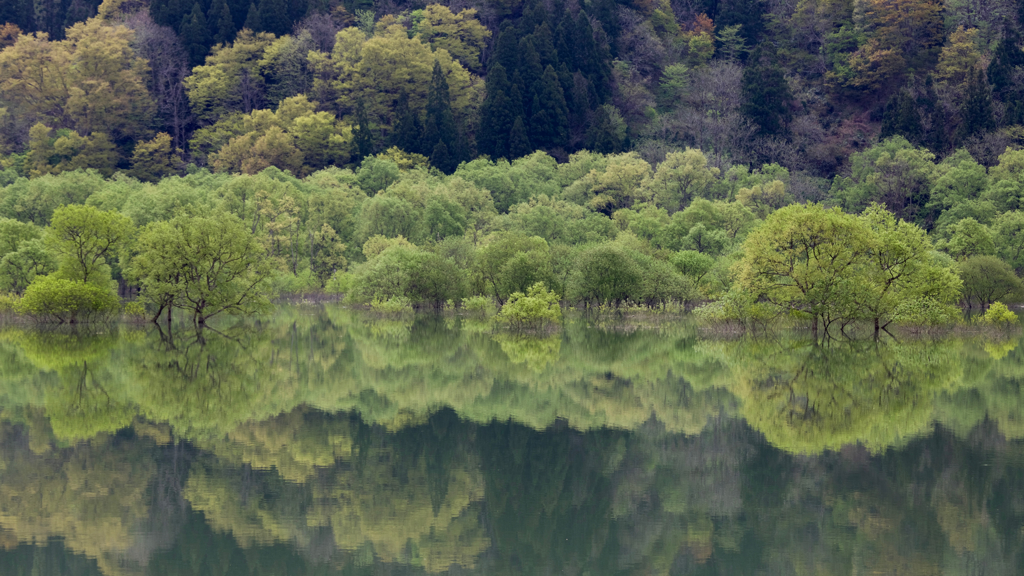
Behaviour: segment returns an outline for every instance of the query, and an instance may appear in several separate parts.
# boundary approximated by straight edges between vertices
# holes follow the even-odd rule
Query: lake
[[[245,575],[249,576],[446,574],[601,575],[1018,575],[1024,573],[1024,349],[1018,336],[915,338],[815,343],[795,336],[719,339],[704,337],[688,322],[644,322],[611,318],[570,320],[558,334],[532,338],[494,332],[479,319],[426,315],[384,319],[333,305],[288,305],[267,319],[220,322],[199,334],[178,324],[172,333],[152,325],[103,327],[69,332],[0,325],[0,573],[6,575]]]

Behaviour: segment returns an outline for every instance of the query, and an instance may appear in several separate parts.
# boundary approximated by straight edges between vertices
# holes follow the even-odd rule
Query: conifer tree
[[[232,41],[236,31],[233,17],[228,3],[224,0],[217,0],[211,4],[210,12],[208,16],[208,21],[211,28],[211,33],[214,44],[225,44]]]
[[[190,15],[184,16],[179,31],[182,42],[189,56],[190,63],[193,67],[202,63],[209,48],[209,37],[208,24],[198,0],[193,5]]]
[[[434,148],[430,157],[430,164],[446,174],[450,174],[454,172],[458,163],[454,161],[445,143],[439,141]]]
[[[587,132],[585,147],[589,150],[606,154],[616,153],[620,151],[620,143],[613,126],[605,106],[601,106],[595,111],[593,120]]]
[[[524,106],[532,115],[532,103],[540,88],[540,84],[545,70],[541,65],[540,58],[529,37],[525,37],[519,42],[518,49],[520,59],[518,71],[524,98]]]
[[[428,98],[426,110],[426,119],[424,125],[423,148],[433,151],[438,143],[445,143],[445,155],[451,160],[453,145],[458,136],[451,107],[448,83],[438,61],[435,60],[431,82],[428,91]],[[443,170],[442,166],[437,166]]]
[[[515,118],[512,114],[512,108],[508,94],[511,86],[507,79],[504,68],[500,63],[496,63],[492,68],[486,78],[486,85],[487,93],[481,109],[480,125],[477,142],[480,153],[488,155],[494,159],[505,157],[508,152],[508,138]]]
[[[515,29],[510,20],[507,20],[502,23],[493,55],[492,56],[490,62],[491,67],[499,62],[505,69],[507,75],[514,75],[518,68],[519,57]]]
[[[260,0],[259,7],[259,15],[263,30],[279,36],[289,33],[291,31],[292,23],[289,16],[288,7],[285,0]]]
[[[988,79],[992,87],[994,95],[1004,101],[1013,85],[1013,72],[1015,67],[1024,65],[1024,53],[1019,46],[1020,38],[1016,33],[1008,29],[994,51],[993,59],[988,68]]]
[[[979,68],[970,75],[965,96],[964,102],[961,108],[961,123],[958,133],[960,139],[968,138],[991,130],[995,128],[995,123],[993,114],[991,93],[986,81],[984,71]]]
[[[255,4],[256,3],[250,3],[246,18],[243,27],[252,31],[257,32],[263,31],[263,25],[261,19],[259,10]]]
[[[774,52],[770,45],[765,44],[754,51],[744,70],[742,78],[742,101],[741,112],[757,125],[760,135],[786,135],[787,125],[791,115],[788,105],[792,98],[789,88],[782,71],[776,62]]]
[[[359,161],[373,154],[372,136],[367,115],[362,100],[357,102],[356,111],[356,127],[353,134],[356,151]]]
[[[548,149],[568,146],[568,112],[563,92],[554,69],[549,65],[543,75],[535,95],[532,108],[534,112],[530,119],[530,141],[535,147]]]
[[[921,117],[915,101],[905,91],[900,90],[890,98],[883,111],[880,139],[884,139],[894,135],[899,135],[903,136],[912,143],[920,145],[924,140],[924,132]]]
[[[555,46],[552,32],[546,21],[538,25],[531,37],[531,41],[539,56],[541,65],[546,68],[549,64],[557,69],[559,65],[558,53]]]
[[[530,143],[526,129],[522,117],[517,117],[514,122],[509,137],[509,158],[514,159],[522,157],[530,154],[534,151]]]
[[[575,50],[577,68],[592,84],[598,96],[600,102],[604,103],[611,96],[610,77],[611,79],[610,57],[605,50],[600,47],[595,40],[589,18],[584,11],[580,11],[576,23],[574,33],[572,37],[574,44],[569,46],[569,50]]]
[[[395,128],[392,141],[394,145],[406,152],[423,154],[422,142],[423,138],[423,127],[418,114],[409,108],[407,92],[403,91],[400,95],[396,107],[396,115],[398,122]]]
[[[524,106],[524,90],[522,86],[522,81],[517,72],[514,76],[511,83],[511,88],[509,92],[509,99],[510,111],[513,118],[518,117],[526,118],[526,109]]]

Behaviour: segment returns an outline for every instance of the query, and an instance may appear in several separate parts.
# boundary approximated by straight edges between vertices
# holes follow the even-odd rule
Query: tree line
[[[182,173],[189,164],[252,174],[271,164],[304,175],[330,165],[354,165],[393,146],[425,157],[446,174],[475,157],[516,159],[541,149],[562,162],[579,150],[613,153],[634,150],[652,165],[662,162],[668,152],[694,146],[712,154],[713,165],[777,163],[810,180],[848,174],[850,155],[895,134],[943,158],[964,148],[986,167],[1022,139],[1020,7],[1006,0],[976,10],[953,0],[872,0],[860,8],[845,0],[806,0],[782,4],[751,0],[676,2],[665,0],[478,0],[460,5],[393,3],[377,6],[365,0],[13,0],[0,8],[0,147],[3,164],[27,176],[91,166],[108,174],[121,169],[149,179]],[[287,100],[304,96],[301,106]]]

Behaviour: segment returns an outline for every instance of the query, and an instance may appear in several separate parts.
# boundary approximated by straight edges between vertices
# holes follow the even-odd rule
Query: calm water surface
[[[162,333],[153,327],[119,328],[84,334],[0,327],[0,575],[388,575],[392,574],[655,575],[1020,575],[1024,570],[1024,348],[1015,337],[839,343],[820,348],[796,339],[709,341],[684,324],[603,327],[574,321],[555,337],[530,339],[496,335],[474,320],[428,317],[384,321],[335,307],[289,307],[265,321],[218,325],[216,331]]]

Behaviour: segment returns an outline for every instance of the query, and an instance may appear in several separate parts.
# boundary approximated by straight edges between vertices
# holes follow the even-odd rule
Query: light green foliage
[[[35,239],[21,242],[17,250],[6,254],[0,259],[0,290],[6,290],[21,294],[36,277],[49,274],[57,270],[57,261],[46,248],[41,240]]]
[[[491,299],[485,296],[478,295],[462,299],[462,307],[467,313],[484,316],[489,316],[495,314],[495,307]]]
[[[973,218],[968,217],[961,220],[951,227],[952,236],[942,247],[952,256],[961,259],[979,255],[993,255],[996,250],[994,239],[990,229]]]
[[[157,308],[157,316],[164,308],[177,307],[190,313],[194,322],[204,324],[206,320],[221,313],[248,314],[261,312],[270,307],[266,284],[276,267],[274,259],[268,257],[263,245],[236,216],[224,212],[206,217],[179,217],[167,222],[152,223],[142,230],[135,247],[136,252],[126,273],[142,286],[141,297]]]
[[[91,206],[71,205],[59,208],[55,211],[45,238],[46,247],[55,254],[59,262],[59,274],[65,278],[103,286],[110,278],[108,259],[114,257],[130,238],[134,230],[131,220],[119,213],[99,210]]]
[[[998,215],[991,227],[994,237],[998,256],[1010,264],[1018,272],[1024,270],[1024,212],[1016,210]]]
[[[150,182],[155,182],[172,173],[180,162],[176,155],[171,142],[171,137],[166,133],[160,133],[151,140],[137,143],[133,152],[131,163],[131,175],[140,180]]]
[[[692,279],[695,284],[699,284],[706,274],[710,272],[715,262],[713,257],[694,250],[681,250],[671,256],[670,260],[680,273]]]
[[[431,252],[426,252],[406,242],[394,242],[382,249],[377,255],[370,257],[368,261],[352,268],[351,294],[355,301],[369,303],[397,298],[403,298],[414,304],[439,308],[449,301],[459,301],[465,296],[466,274],[453,260]],[[364,251],[370,252],[365,245]]]
[[[609,155],[601,168],[592,168],[565,188],[563,194],[566,199],[597,211],[609,214],[620,208],[630,208],[635,201],[649,201],[654,190],[641,187],[642,183],[651,177],[651,166],[634,152],[621,154]]]
[[[19,179],[14,183],[0,190],[0,217],[15,219],[22,222],[31,222],[42,227],[49,223],[54,210],[66,204],[83,204],[95,193],[101,190],[105,185],[104,179],[99,173],[92,171],[77,170],[72,172],[66,172],[56,176],[50,175],[29,179]]]
[[[195,67],[190,75],[184,81],[192,111],[203,125],[212,125],[230,113],[244,111],[242,78],[251,83],[261,84],[263,79],[259,72],[259,62],[265,50],[276,39],[272,33],[254,33],[248,30],[241,30],[232,44],[215,46],[203,65]]]
[[[423,18],[418,27],[418,36],[435,50],[442,49],[446,50],[469,70],[479,70],[481,66],[479,57],[481,52],[487,45],[487,39],[491,37],[491,32],[476,19],[476,9],[465,9],[456,14],[447,7],[439,4],[430,4],[422,11]]]
[[[844,208],[852,212],[859,212],[873,202],[883,204],[899,218],[915,223],[922,215],[923,209],[929,200],[936,170],[934,162],[935,155],[925,149],[915,147],[902,137],[897,136],[888,139],[863,152],[852,154],[851,159],[851,178],[837,178],[833,185],[831,195],[842,202]]]
[[[996,301],[1008,298],[1018,299],[1024,297],[1024,285],[1007,263],[993,256],[981,255],[968,258],[958,264],[959,274],[963,281],[963,295],[965,302],[969,305],[979,304],[983,308]]]
[[[566,295],[570,301],[581,302],[589,305],[606,303],[617,305],[639,293],[639,289],[643,280],[643,270],[628,252],[614,243],[605,243],[586,250],[580,254],[569,280]]]
[[[658,166],[652,177],[644,183],[644,187],[650,190],[658,204],[671,212],[685,209],[695,198],[706,197],[708,190],[720,173],[718,168],[708,167],[707,158],[700,150],[689,148],[682,152],[670,152]]]
[[[562,316],[558,295],[548,289],[541,281],[530,287],[525,294],[518,292],[512,293],[496,317],[498,321],[509,324],[513,329],[518,330],[530,328],[541,328],[550,323],[559,324]]]
[[[993,325],[1000,326],[1016,325],[1018,322],[1018,317],[1014,312],[1010,311],[1006,305],[998,301],[991,304],[986,312],[979,319],[980,322]]]
[[[994,202],[1001,211],[1021,209],[1024,196],[1024,151],[1008,149],[999,157],[999,163],[988,171],[991,183],[989,187],[984,193],[984,197]]]
[[[402,236],[417,242],[421,236],[422,227],[418,212],[410,202],[398,197],[381,194],[369,199],[363,203],[361,213],[362,224],[358,233],[361,238],[367,238],[377,235],[392,238]]]
[[[517,233],[507,233],[494,236],[479,250],[476,257],[477,271],[499,303],[503,303],[514,292],[524,292],[531,286],[538,282],[553,283],[553,275],[550,247],[544,239],[536,236],[527,236]]]
[[[325,287],[328,280],[334,276],[337,272],[345,269],[347,265],[347,260],[344,255],[346,247],[339,239],[338,235],[330,225],[324,222],[320,231],[312,232],[311,245],[310,267],[319,282],[321,288]]]
[[[52,276],[38,276],[27,288],[15,308],[19,313],[33,316],[43,320],[52,320],[61,323],[71,323],[100,319],[119,310],[119,302],[115,293],[108,288],[80,281]]]

